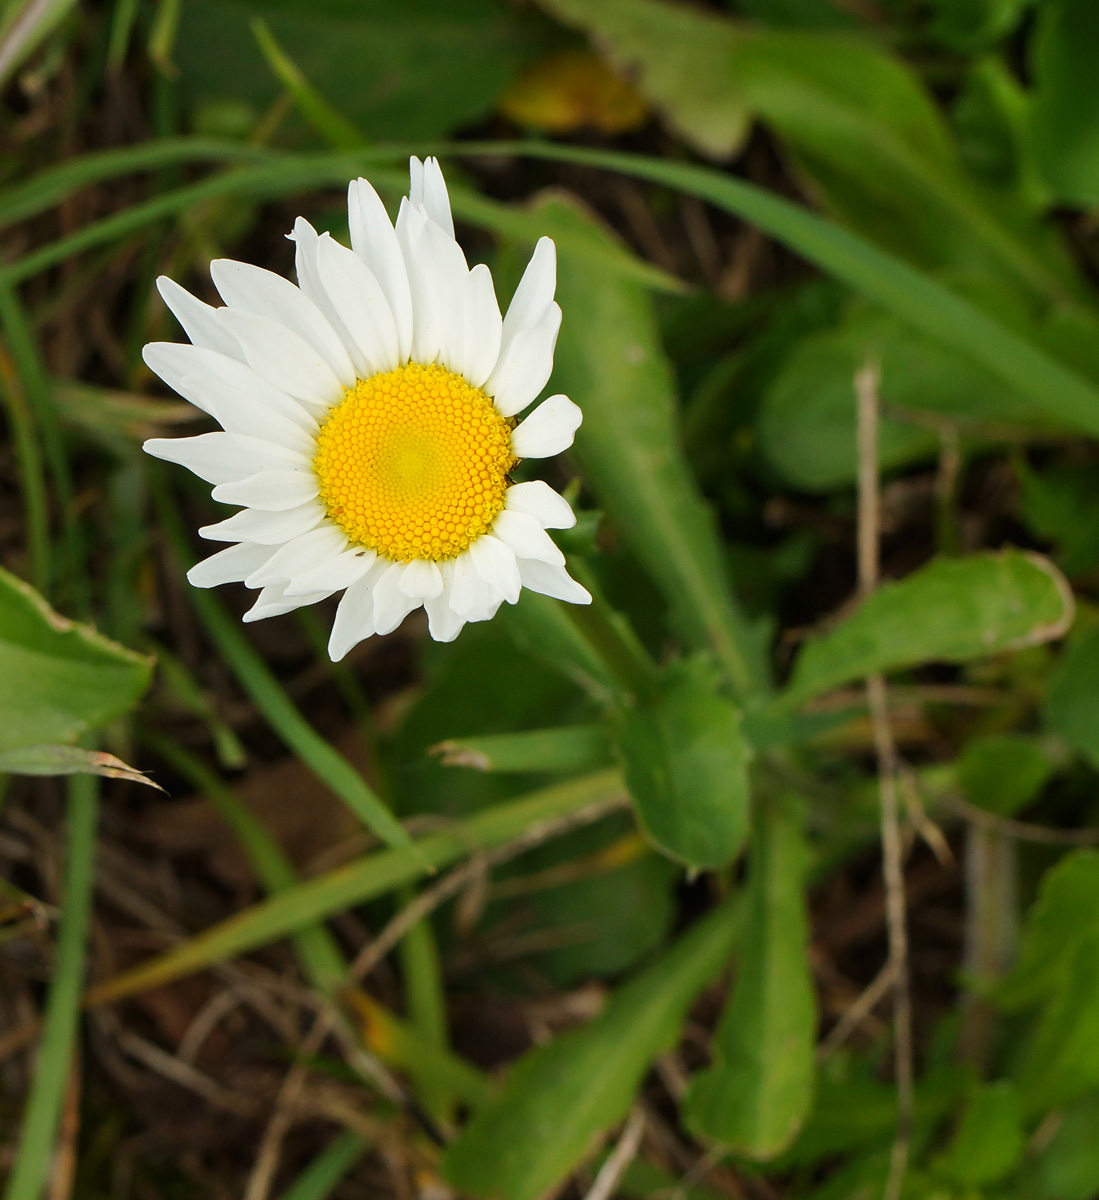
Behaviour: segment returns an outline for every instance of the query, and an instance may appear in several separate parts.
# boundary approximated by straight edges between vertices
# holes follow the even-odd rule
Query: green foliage
[[[1012,551],[960,559],[937,559],[902,581],[887,583],[832,629],[805,645],[784,701],[796,704],[867,674],[899,670],[927,661],[964,662],[1063,635],[1072,619],[1071,594],[1051,564],[1037,556]]]
[[[120,715],[135,703],[148,686],[152,660],[117,645],[88,626],[60,617],[31,587],[0,568],[0,751],[74,741]]]
[[[785,797],[765,809],[754,843],[746,903],[745,929],[736,985],[715,1034],[715,1065],[696,1076],[686,1102],[686,1117],[699,1132],[749,1158],[771,1159],[788,1146],[798,1132],[813,1103],[816,1006],[806,957],[808,929],[803,886],[806,862],[800,805]]]
[[[1091,206],[1099,199],[1099,84],[1094,73],[1094,50],[1099,38],[1099,12],[1089,0],[1049,0],[1042,4],[1031,48],[1035,84],[1031,128],[1035,158],[1057,199],[1073,205]]]
[[[698,991],[720,971],[739,930],[734,908],[727,902],[677,941],[662,957],[617,991],[604,1012],[586,1027],[565,1035],[525,1056],[513,1069],[499,1098],[479,1111],[460,1138],[446,1152],[443,1168],[450,1182],[471,1196],[534,1200],[582,1159],[592,1143],[625,1116],[642,1076],[654,1057],[674,1043],[682,1018]]]
[[[43,1031],[17,1137],[5,1134],[6,1200],[65,1192],[69,1148],[79,1159],[72,1195],[100,1195],[82,1160],[113,1147],[87,1090],[76,1141],[79,1010],[158,990],[129,1042],[129,1005],[95,1037],[118,1042],[130,1074],[179,1051],[174,1078],[220,1100],[218,1054],[184,1061],[173,1005],[201,1030],[210,989],[277,986],[335,1031],[315,1060],[276,1023],[234,1045],[232,1069],[262,1040],[263,1080],[282,1062],[337,1078],[330,1094],[295,1130],[278,1178],[224,1187],[299,1200],[377,1188],[377,1157],[412,1165],[414,1188],[502,1200],[609,1192],[595,1172],[625,1169],[610,1193],[646,1199],[759,1193],[787,1200],[1088,1200],[1099,1191],[1099,853],[1094,849],[1099,741],[1099,467],[1099,305],[1092,211],[1099,202],[1099,16],[1092,0],[731,0],[717,7],[665,0],[322,0],[182,0],[98,7],[14,2],[0,14],[0,76],[12,80],[0,193],[0,394],[12,449],[1,461],[0,646],[0,785],[17,812],[0,845],[20,874],[0,889],[0,949],[18,956],[16,1013],[44,1002]],[[581,522],[553,535],[595,603],[576,609],[532,592],[448,645],[428,644],[413,624],[333,666],[322,654],[326,616],[241,627],[233,607],[179,582],[207,503],[136,453],[141,440],[185,423],[187,406],[160,396],[138,354],[142,342],[177,335],[151,289],[162,270],[211,300],[206,264],[223,254],[284,271],[293,214],[343,239],[346,181],[365,174],[395,212],[409,152],[442,156],[464,252],[491,267],[502,301],[538,237],[555,239],[563,323],[549,390],[568,393],[585,415],[570,457],[517,468],[567,493]],[[856,998],[882,964],[877,846],[882,713],[867,713],[864,681],[882,674],[898,772],[916,1027],[914,1107],[904,1186],[893,1176],[899,1109],[887,998],[860,1015]],[[165,840],[151,899],[100,871],[109,904],[92,914],[96,838],[144,860],[149,778],[204,796],[245,852],[231,879]],[[514,142],[507,90],[534,67],[553,106],[579,113],[575,129]],[[860,514],[857,373],[880,367],[879,504]],[[885,582],[857,598],[858,517],[874,516]],[[600,106],[625,84],[648,106],[649,122],[616,140]],[[280,827],[313,803],[331,847],[319,860]],[[134,1195],[205,1195],[213,1174],[205,1162],[192,1182],[134,1179]],[[60,607],[161,658],[151,697],[151,660],[55,613],[21,575]],[[380,937],[397,958],[355,978],[348,958]],[[156,813],[186,845],[198,800]],[[10,851],[30,828],[60,831],[48,855]],[[95,985],[84,996],[87,931],[102,927]],[[49,774],[69,773],[67,823],[61,817]],[[617,1134],[630,1111],[646,1117],[638,1146]],[[95,827],[99,787],[111,820]]]
[[[644,698],[620,711],[617,741],[626,780],[644,831],[664,852],[694,868],[717,867],[734,860],[748,832],[749,789],[747,768],[749,755],[737,710],[715,691],[713,672],[697,658],[673,666],[665,673],[654,696]]]

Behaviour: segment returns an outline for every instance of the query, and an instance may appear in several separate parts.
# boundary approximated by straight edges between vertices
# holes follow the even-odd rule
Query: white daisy
[[[466,622],[490,619],[504,600],[515,604],[522,587],[575,603],[590,603],[590,595],[566,573],[564,557],[545,530],[575,524],[570,504],[543,482],[510,483],[509,474],[520,459],[552,456],[570,446],[582,413],[563,395],[550,396],[518,425],[513,418],[534,401],[549,379],[561,312],[555,301],[555,248],[549,237],[540,239],[505,317],[501,317],[488,267],[469,267],[454,235],[447,190],[436,159],[411,159],[411,186],[394,227],[372,185],[360,178],[349,185],[350,250],[298,217],[294,230],[298,286],[262,268],[225,259],[211,263],[211,275],[226,307],[212,308],[163,276],[157,286],[193,344],[155,343],[145,346],[144,361],[170,386],[217,421],[225,432],[144,442],[147,453],[185,466],[214,486],[213,498],[241,506],[241,512],[198,531],[208,539],[234,544],[193,567],[187,578],[199,588],[237,581],[261,590],[245,621],[281,614],[343,590],[328,647],[334,661],[365,637],[389,632],[422,603],[435,640],[452,641]]]

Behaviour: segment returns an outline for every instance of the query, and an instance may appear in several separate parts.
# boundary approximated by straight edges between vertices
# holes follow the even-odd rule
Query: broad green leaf
[[[857,474],[855,375],[871,358],[881,366],[881,397],[887,408],[880,428],[879,463],[886,470],[934,456],[941,448],[941,438],[929,425],[926,414],[942,415],[978,437],[983,424],[992,427],[1032,420],[1032,405],[1025,397],[1004,388],[1003,382],[965,356],[944,347],[884,314],[862,312],[849,317],[840,327],[809,337],[794,350],[764,396],[757,421],[762,451],[787,479],[799,488],[822,489],[851,485]]]
[[[1032,40],[1032,67],[1035,83],[1031,125],[1033,152],[1041,170],[1059,201],[1089,208],[1099,203],[1099,76],[1094,69],[1099,53],[1099,7],[1091,0],[1047,0],[1041,6],[1036,30]]]
[[[957,780],[970,802],[979,807],[1004,817],[1012,817],[1037,797],[1053,772],[1053,763],[1035,739],[1022,734],[1004,733],[973,738],[966,746],[957,764]]]
[[[62,618],[28,585],[0,567],[0,750],[72,741],[122,714],[136,702],[149,683],[152,661],[103,637],[90,627]]]
[[[1006,1080],[979,1086],[970,1097],[950,1144],[934,1164],[935,1172],[955,1184],[971,1188],[996,1183],[1016,1167],[1023,1154],[1025,1139],[1020,1098],[1015,1086]]]
[[[982,194],[961,168],[954,142],[937,106],[913,70],[863,36],[752,27],[662,0],[604,0],[596,6],[580,0],[541,0],[544,7],[589,34],[622,69],[636,76],[641,90],[666,113],[678,132],[704,149],[714,114],[733,110],[766,121],[792,149],[826,204],[852,227],[908,259],[930,268],[979,263],[1047,298],[1063,298],[1079,288],[1061,247],[1020,205],[1017,210]],[[672,87],[678,63],[689,62],[689,85]]]
[[[625,1116],[650,1062],[675,1042],[687,1010],[697,993],[721,970],[739,932],[733,905],[727,902],[693,927],[654,963],[617,991],[601,1015],[582,1029],[571,1031],[525,1055],[511,1070],[499,1097],[478,1111],[461,1136],[447,1149],[442,1163],[445,1176],[460,1192],[487,1200],[535,1200],[564,1179],[592,1150],[595,1142]]]
[[[56,775],[91,774],[137,782],[163,790],[143,773],[111,754],[68,745],[31,745],[0,751],[0,772],[31,775]]]
[[[1099,852],[1088,849],[1069,853],[1044,876],[1038,898],[1029,913],[1018,963],[996,991],[999,1003],[1010,1010],[1031,1006],[1057,988],[1060,975],[1083,941],[1099,928]]]
[[[964,50],[991,43],[1003,37],[1014,29],[1034,0],[931,0],[935,16],[932,26],[933,35],[951,47]]]
[[[715,1034],[714,1065],[695,1076],[684,1107],[688,1122],[695,1131],[728,1147],[735,1153],[758,1159],[771,1159],[791,1144],[812,1106],[814,1087],[814,1050],[817,1020],[814,987],[808,963],[808,925],[804,886],[807,853],[802,831],[802,819],[793,802],[780,800],[765,805],[753,840],[744,943],[733,993]]]
[[[1082,631],[1069,640],[1050,679],[1045,710],[1046,724],[1094,768],[1099,769],[1099,626]]]
[[[322,920],[438,870],[474,852],[516,838],[537,821],[550,821],[596,804],[610,803],[622,794],[621,776],[615,771],[604,771],[560,784],[476,814],[443,832],[423,838],[407,848],[381,850],[283,891],[211,927],[162,954],[90,989],[88,1004],[105,1003],[161,985],[285,937]]]
[[[1048,1144],[1037,1157],[1031,1177],[1026,1181],[1032,1185],[1029,1194],[1036,1200],[1092,1200],[1099,1192],[1099,1139],[1095,1136],[1099,1125],[1099,1095],[1092,1095],[1065,1107],[1060,1113],[1060,1122]]]
[[[574,725],[520,733],[490,734],[479,737],[448,739],[430,749],[446,765],[472,768],[479,771],[500,772],[560,771],[591,769],[606,765],[611,755],[606,730],[600,725]]]
[[[1099,508],[1099,470],[1092,464],[1052,466],[1036,471],[1020,460],[1015,466],[1022,486],[1021,512],[1030,528],[1056,545],[1055,562],[1070,578],[1085,574],[1099,564],[1099,523],[1093,519]]]
[[[1038,1020],[1026,1043],[1016,1077],[1026,1115],[1033,1116],[1076,1099],[1099,1087],[1099,853],[1079,850],[1067,856],[1047,873],[1024,932],[1020,962],[996,991],[1000,1005],[1011,1010],[1039,1006]]]
[[[963,295],[864,238],[743,180],[689,163],[573,146],[526,143],[465,143],[461,153],[494,154],[515,153],[615,170],[693,195],[750,222],[909,325],[983,366],[1010,388],[1028,397],[1034,420],[1099,433],[1099,388],[1080,372],[1077,356],[1095,360],[1096,322],[1082,307],[1056,309],[1050,314],[1072,328],[1073,354],[1052,353]]]
[[[873,673],[894,671],[933,662],[964,662],[1056,638],[1065,633],[1075,613],[1070,588],[1050,562],[1037,555],[1011,550],[956,559],[937,559],[900,581],[885,583],[852,613],[829,631],[808,642],[796,664],[793,679],[784,699],[788,704],[800,704],[814,696]]]
[[[696,649],[710,648],[734,689],[741,694],[763,686],[765,675],[757,642],[730,595],[717,533],[682,452],[675,417],[675,387],[670,365],[660,345],[650,297],[636,285],[593,270],[589,259],[560,246],[557,296],[565,315],[556,352],[552,385],[571,396],[585,414],[572,452],[601,503],[668,600],[680,627]],[[592,232],[601,228],[577,203],[557,196],[545,199],[533,212],[552,214],[557,223]],[[606,230],[600,236],[610,245],[616,239]]]
[[[741,148],[752,120],[730,63],[741,34],[731,23],[699,9],[647,0],[601,0],[596,6],[584,0],[539,0],[542,7],[567,22],[590,31],[603,52],[632,80],[666,119],[669,126],[698,151],[716,158],[727,158]]]
[[[303,75],[329,103],[372,140],[433,138],[488,116],[499,92],[538,48],[540,27],[515,8],[489,0],[284,0],[189,0],[183,5],[174,56],[181,72],[181,85],[188,98],[230,98],[251,103],[258,115],[277,97],[281,85],[266,66],[248,25],[252,17],[264,18],[279,43],[290,52]]]
[[[618,744],[625,777],[640,823],[651,840],[668,855],[694,868],[718,867],[732,861],[743,844],[749,824],[749,785],[747,769],[750,751],[742,733],[739,712],[718,691],[712,670],[703,660],[693,659],[670,665],[654,695],[623,706],[618,715]]]

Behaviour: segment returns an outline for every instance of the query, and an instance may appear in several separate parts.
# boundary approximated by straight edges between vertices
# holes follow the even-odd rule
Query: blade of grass
[[[71,473],[62,437],[50,380],[42,362],[31,325],[17,292],[0,271],[0,325],[3,329],[6,347],[19,378],[19,384],[41,443],[45,463],[57,493],[62,514],[66,568],[65,577],[74,588],[86,587],[86,581],[77,567],[79,560],[77,534],[72,515],[73,486]],[[54,579],[49,579],[49,586],[42,590],[52,595]],[[86,606],[79,602],[78,606],[82,612]]]
[[[335,149],[355,150],[367,146],[367,138],[326,100],[308,80],[278,42],[263,19],[255,16],[250,23],[252,32],[269,67],[286,89],[302,116],[325,141]]]
[[[396,818],[348,761],[313,729],[242,633],[238,623],[229,618],[215,597],[204,589],[188,588],[188,596],[203,624],[242,687],[279,737],[319,779],[347,804],[363,823],[390,846],[406,848],[415,855],[410,838]],[[188,559],[186,538],[168,491],[160,482],[161,476],[153,470],[154,490],[163,525],[177,559],[182,562]]]
[[[384,894],[474,852],[507,842],[528,831],[531,826],[619,798],[628,803],[620,774],[614,769],[571,780],[480,812],[444,831],[421,839],[411,848],[380,850],[296,886],[239,913],[144,964],[91,988],[85,999],[89,1006],[112,1002],[206,968],[292,934],[313,923]]]
[[[1099,434],[1099,389],[1094,384],[947,287],[856,234],[759,187],[708,168],[631,154],[535,143],[470,143],[439,148],[439,153],[521,155],[583,164],[640,178],[695,196],[754,224],[814,264],[886,308],[914,328],[968,356],[1033,400],[1036,414],[1093,434]]]
[[[314,1159],[306,1169],[281,1196],[279,1200],[325,1200],[343,1179],[367,1149],[367,1143],[357,1133],[345,1131]]]
[[[49,519],[49,503],[42,455],[32,417],[19,379],[10,356],[0,347],[0,390],[12,433],[24,511],[26,515],[26,535],[30,561],[31,580],[37,589],[44,593],[48,590],[52,576]]]
[[[421,146],[362,149],[355,151],[296,156],[262,153],[263,162],[222,172],[197,183],[170,190],[89,225],[5,265],[4,272],[11,283],[21,281],[88,249],[127,237],[168,216],[174,216],[196,205],[228,196],[260,201],[325,187],[346,187],[347,181],[367,170],[376,186],[400,193],[409,185],[405,171],[380,165],[407,158],[410,151],[421,151]],[[452,210],[461,220],[531,244],[544,232],[535,218],[523,211],[487,198],[454,184],[449,188]],[[663,291],[681,292],[684,286],[671,275],[620,250],[601,248],[588,239],[574,248],[586,252],[594,264]],[[59,199],[63,184],[76,191],[79,176],[74,173],[59,182],[51,172],[44,186],[35,186],[31,197],[51,196],[51,204]],[[125,164],[151,160],[119,158],[113,160],[116,174],[126,174]],[[201,143],[197,158],[210,157],[210,143]],[[13,205],[0,196],[0,217]],[[166,162],[186,162],[185,154],[166,158]],[[16,195],[25,216],[28,198]],[[48,206],[35,199],[35,209]]]
[[[19,1146],[4,1195],[5,1200],[39,1200],[51,1168],[54,1144],[72,1064],[84,971],[89,920],[92,904],[95,847],[98,807],[98,782],[93,776],[73,775],[68,784],[67,852],[61,917],[54,968],[46,1006],[44,1026],[29,1098],[24,1113]]]
[[[406,1070],[416,1078],[429,1076],[437,1086],[473,1109],[485,1101],[491,1090],[487,1079],[474,1067],[447,1049],[445,1043],[426,1044],[412,1024],[397,1017],[377,1001],[363,997],[353,1006],[361,1018],[364,1006],[368,1007],[369,1020],[363,1019],[364,1038],[370,1049],[390,1064]],[[169,739],[150,730],[144,733],[144,741],[206,797],[237,837],[265,889],[272,894],[287,892],[300,883],[291,863],[263,825],[224,782],[193,755]],[[348,965],[333,935],[320,921],[304,926],[291,936],[302,968],[313,987],[337,1004],[343,999],[344,988],[350,983]]]

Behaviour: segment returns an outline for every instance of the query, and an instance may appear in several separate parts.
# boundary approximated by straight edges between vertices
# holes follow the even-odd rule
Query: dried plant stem
[[[894,1059],[898,1104],[898,1118],[884,1200],[899,1200],[908,1161],[914,1104],[912,1025],[902,847],[897,786],[898,762],[889,716],[885,680],[880,673],[866,678],[866,691],[878,763],[883,873],[886,897],[886,914],[889,948],[887,967],[892,983],[894,1007]],[[865,598],[876,589],[880,572],[880,505],[878,463],[879,393],[880,371],[877,364],[869,361],[855,376],[858,421],[858,566],[860,595]]]
[[[645,1127],[645,1113],[640,1107],[636,1107],[631,1113],[625,1125],[621,1136],[614,1149],[604,1162],[584,1200],[609,1200],[613,1196],[624,1173],[638,1153]]]

